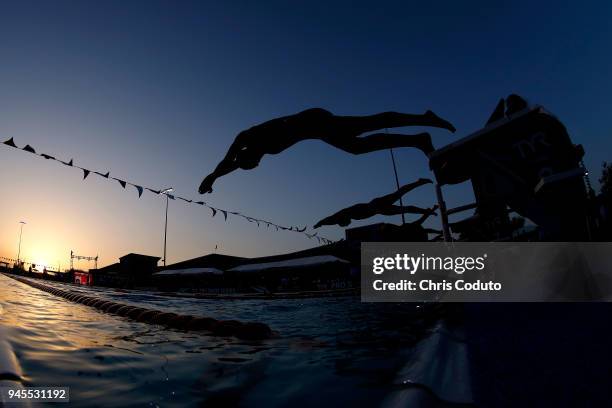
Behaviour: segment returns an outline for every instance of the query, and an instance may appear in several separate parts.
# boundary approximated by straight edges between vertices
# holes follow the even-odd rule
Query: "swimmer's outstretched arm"
[[[333,225],[346,226],[350,225],[352,219],[354,218],[353,215],[359,211],[364,204],[358,204],[341,210],[329,216],[324,218],[315,224],[312,228],[316,229],[324,225]]]
[[[235,139],[228,150],[223,160],[220,162],[212,173],[205,177],[199,188],[199,194],[211,193],[213,184],[217,179],[238,169],[239,167],[237,162],[238,152],[247,147],[244,139],[247,137],[246,132],[241,132]]]
[[[225,159],[220,162],[212,173],[205,177],[201,184],[199,188],[199,194],[212,193],[212,187],[217,178],[221,177],[234,171],[238,169],[238,165],[231,161]]]

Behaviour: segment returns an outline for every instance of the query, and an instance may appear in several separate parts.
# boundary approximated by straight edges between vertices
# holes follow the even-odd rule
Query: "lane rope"
[[[271,338],[274,334],[268,325],[258,322],[243,322],[235,320],[221,320],[209,317],[177,314],[170,312],[164,312],[154,309],[144,308],[85,295],[75,292],[65,290],[31,281],[22,277],[10,274],[5,275],[22,283],[70,301],[91,307],[108,314],[113,314],[144,323],[160,325],[176,329],[190,331],[204,331],[211,335],[218,336],[231,336],[246,340],[261,340]]]

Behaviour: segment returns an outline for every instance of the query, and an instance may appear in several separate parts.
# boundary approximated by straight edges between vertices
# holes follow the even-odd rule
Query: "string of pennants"
[[[24,264],[29,264],[35,266],[37,265],[42,267],[47,268],[47,265],[38,264],[27,260],[21,259],[19,261],[20,262]],[[0,256],[0,260],[3,260],[7,262],[14,263],[16,264],[18,261],[19,260],[11,258]],[[0,263],[3,263],[3,261],[0,261]]]
[[[249,216],[243,214],[235,211],[214,207],[203,201],[197,201],[164,192],[160,189],[152,188],[132,183],[122,178],[111,177],[109,170],[104,172],[93,171],[79,166],[75,164],[72,158],[68,161],[61,160],[51,155],[43,153],[37,153],[35,149],[29,144],[22,148],[19,148],[12,137],[3,142],[4,145],[31,153],[47,160],[51,160],[56,161],[66,166],[80,169],[83,173],[83,180],[87,179],[90,174],[93,173],[103,178],[117,181],[124,190],[128,185],[133,186],[136,190],[140,199],[145,190],[157,195],[166,195],[169,199],[176,200],[181,200],[187,204],[197,205],[208,208],[211,212],[211,216],[214,217],[219,213],[223,214],[224,220],[227,221],[230,215],[240,217],[251,223],[256,223],[258,227],[264,224],[267,228],[274,227],[277,231],[281,230],[299,233],[304,235],[309,239],[316,239],[319,244],[331,244],[333,241],[321,236],[316,232],[311,234],[306,232],[307,227],[283,226],[270,221]]]

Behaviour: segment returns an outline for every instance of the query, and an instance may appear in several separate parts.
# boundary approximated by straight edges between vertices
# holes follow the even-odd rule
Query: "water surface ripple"
[[[82,287],[51,282],[47,284],[120,302],[185,314],[204,315],[216,318],[264,322],[280,335],[277,339],[262,341],[248,341],[169,329],[103,313],[95,309],[60,298],[0,275],[0,326],[18,356],[29,386],[70,386],[71,406],[211,406],[222,405],[311,406],[325,404],[377,404],[392,390],[391,381],[408,358],[416,341],[425,333],[429,320],[421,308],[411,304],[367,304],[354,297],[283,300],[212,300],[173,298],[147,292]]]

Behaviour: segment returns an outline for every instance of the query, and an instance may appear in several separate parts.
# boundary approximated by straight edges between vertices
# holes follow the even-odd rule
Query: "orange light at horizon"
[[[66,258],[66,254],[60,254],[59,251],[55,250],[52,245],[45,245],[42,250],[38,244],[37,247],[30,250],[22,248],[21,260],[36,265],[35,270],[42,272],[44,268],[56,270],[60,264],[65,269],[68,265],[69,260],[62,260]]]

